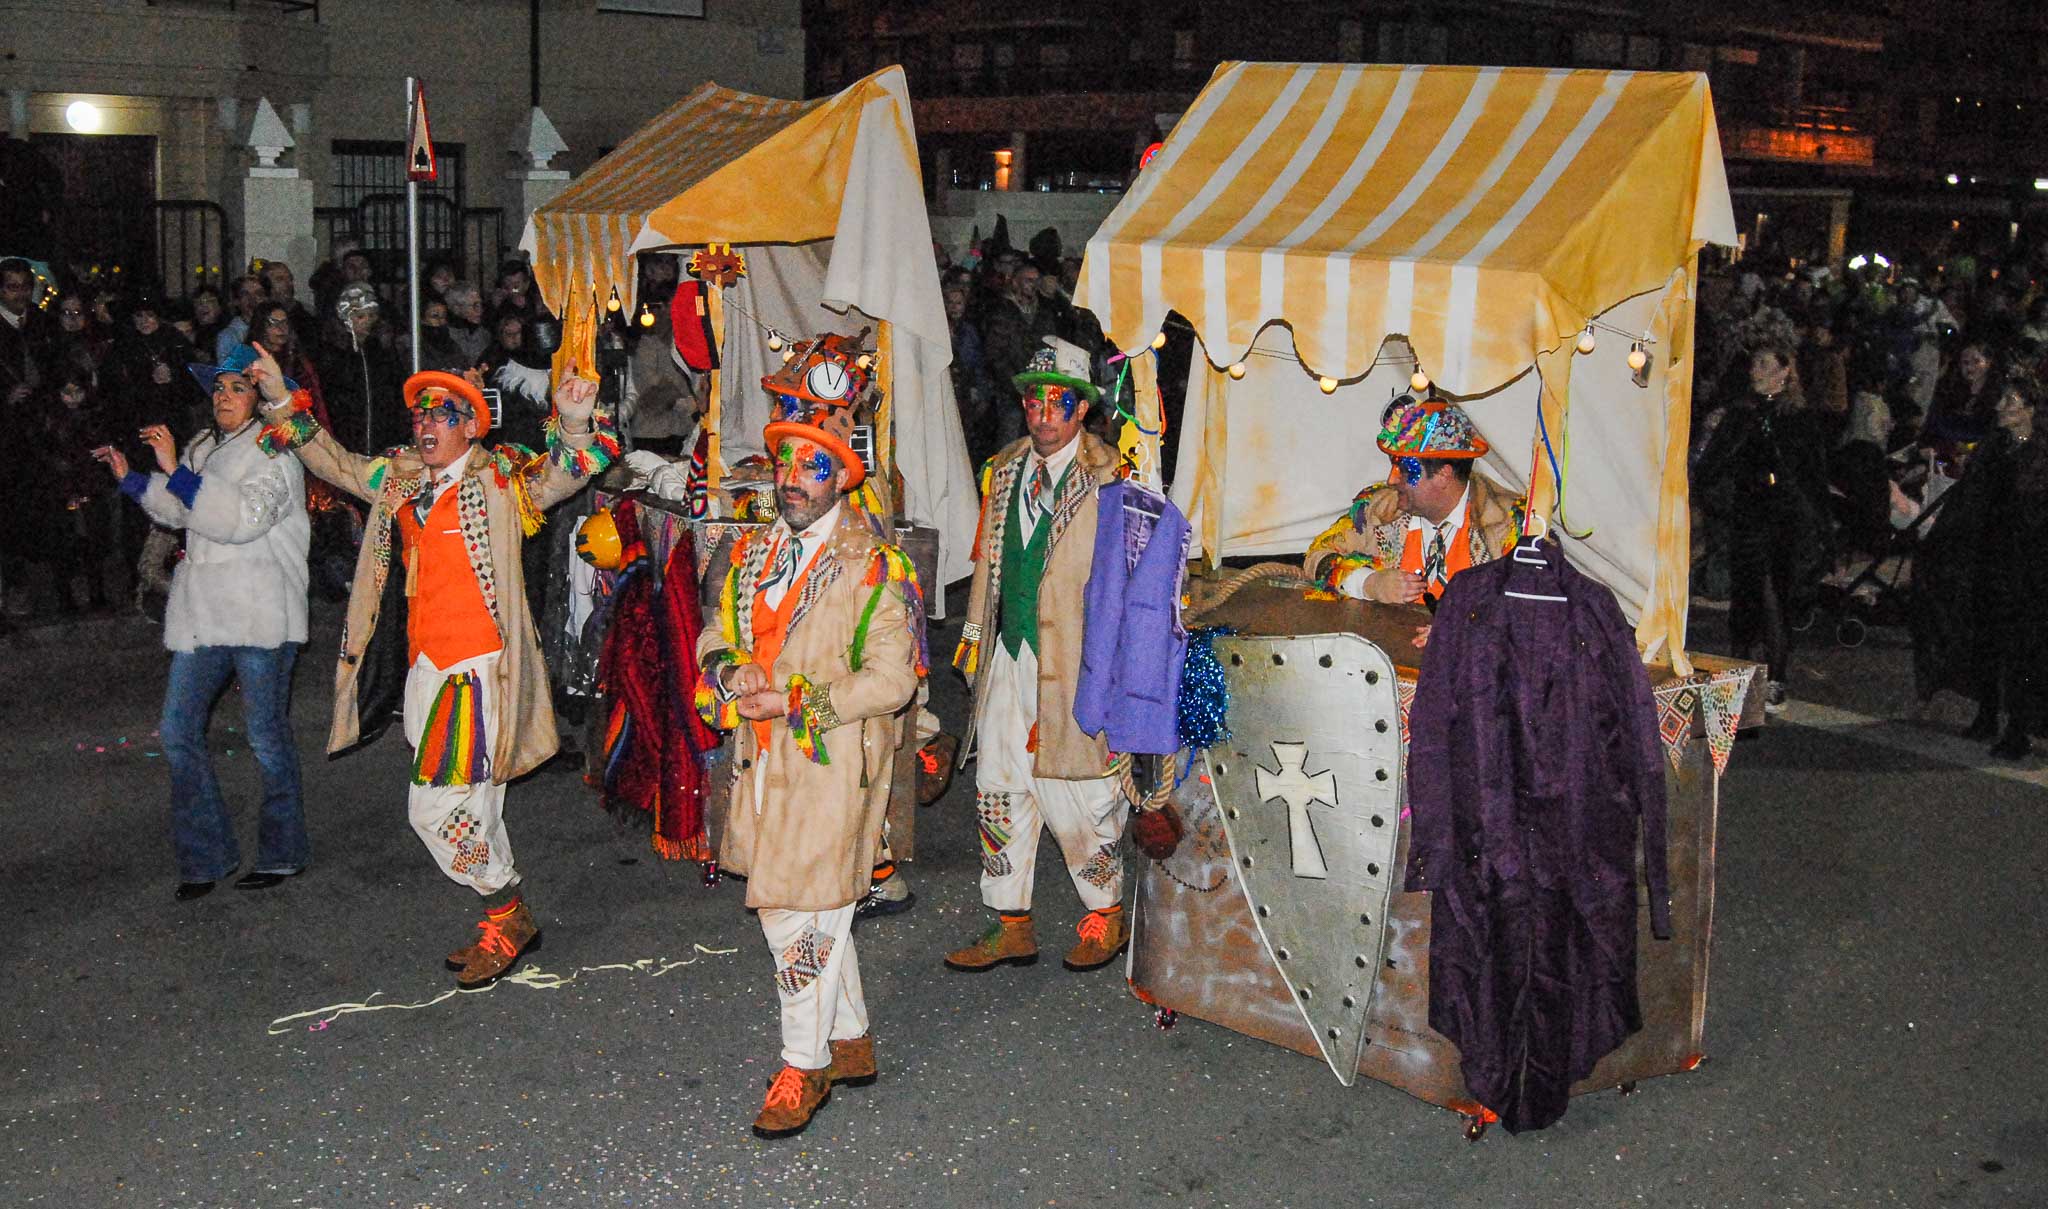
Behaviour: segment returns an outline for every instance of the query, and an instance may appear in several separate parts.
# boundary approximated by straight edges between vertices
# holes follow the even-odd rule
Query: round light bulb
[[[643,307],[638,320],[641,326],[650,328],[655,325],[656,320],[654,315],[651,310]]]
[[[1167,336],[1163,330],[1156,335],[1151,343],[1151,347],[1155,350],[1163,349],[1167,341]]]
[[[1411,390],[1417,394],[1427,391],[1430,384],[1430,380],[1426,373],[1418,369],[1411,377],[1410,382]]]
[[[102,113],[98,106],[88,101],[80,100],[69,103],[65,110],[65,119],[68,126],[77,133],[88,134],[96,133],[101,129],[103,122]]]
[[[1318,386],[1322,393],[1329,394],[1334,393],[1339,384],[1335,378],[1328,376],[1321,376],[1318,380]]]
[[[1579,336],[1576,347],[1581,354],[1590,354],[1596,346],[1596,338],[1592,329],[1588,328]]]
[[[607,312],[618,312],[621,308],[621,301],[615,289],[605,303]]]
[[[855,363],[858,368],[864,370],[871,368],[873,361],[872,355],[868,354],[863,354],[857,358]]]
[[[771,332],[767,344],[768,348],[772,351],[780,351],[784,345],[782,340],[778,334]]]
[[[1228,366],[1226,371],[1231,379],[1240,380],[1245,377],[1247,370],[1246,363],[1239,361]]]
[[[795,348],[785,349],[782,355],[782,360],[785,365],[793,360],[796,354]]]
[[[1637,344],[1628,355],[1627,362],[1631,371],[1640,371],[1647,365],[1648,359],[1646,352]]]

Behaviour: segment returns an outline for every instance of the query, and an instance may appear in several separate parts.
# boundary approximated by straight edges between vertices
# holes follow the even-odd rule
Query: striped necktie
[[[1425,555],[1423,570],[1423,578],[1426,586],[1440,586],[1447,578],[1447,543],[1443,525],[1432,526],[1432,537]]]
[[[1035,457],[1036,469],[1028,487],[1026,498],[1028,512],[1033,529],[1042,518],[1050,505],[1053,486],[1048,467],[1044,459]]]

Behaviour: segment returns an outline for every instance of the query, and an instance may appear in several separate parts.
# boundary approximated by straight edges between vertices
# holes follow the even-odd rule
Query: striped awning
[[[1215,365],[1240,359],[1260,329],[1275,320],[1291,326],[1297,353],[1310,371],[1348,381],[1366,373],[1389,335],[1405,335],[1423,369],[1455,395],[1481,394],[1528,370],[1539,353],[1558,349],[1589,320],[1625,298],[1663,287],[1705,242],[1733,244],[1734,225],[1707,82],[1700,74],[1442,67],[1238,63],[1222,64],[1128,195],[1090,241],[1076,302],[1094,311],[1119,347],[1142,348],[1172,310],[1190,319]]]

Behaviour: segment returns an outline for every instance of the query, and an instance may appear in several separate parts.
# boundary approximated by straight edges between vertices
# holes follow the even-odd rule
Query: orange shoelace
[[[804,1074],[795,1067],[785,1066],[773,1080],[768,1090],[763,1108],[781,1105],[794,1109],[800,1104],[804,1085]]]
[[[1094,943],[1103,943],[1107,936],[1107,917],[1097,912],[1090,912],[1082,919],[1076,930],[1081,940]]]
[[[517,955],[518,949],[505,934],[499,922],[488,917],[476,925],[484,934],[478,945],[479,951],[487,953],[496,953],[503,956],[510,957]]]

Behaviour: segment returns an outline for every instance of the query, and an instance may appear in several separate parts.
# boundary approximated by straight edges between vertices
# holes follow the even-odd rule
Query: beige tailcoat
[[[1105,776],[1111,755],[1104,737],[1085,735],[1074,718],[1084,632],[1084,599],[1092,568],[1099,490],[1114,480],[1119,455],[1101,440],[1084,431],[1077,437],[1082,444],[1053,504],[1046,567],[1039,592],[1037,749],[1032,763],[1035,777],[1082,781]],[[984,666],[999,640],[1000,571],[1005,530],[1017,477],[1027,465],[1032,448],[1028,436],[1006,447],[991,459],[984,476],[980,539],[972,555],[975,565],[966,618],[969,636],[978,634],[978,651],[965,637],[954,661],[963,670]],[[974,687],[973,720],[979,719],[986,695],[986,678],[970,672]]]
[[[1361,554],[1370,558],[1375,571],[1399,566],[1411,516],[1401,509],[1397,493],[1385,483],[1372,485],[1360,493],[1349,510],[1313,541],[1304,559],[1304,573],[1313,580],[1320,577],[1325,560],[1340,554]],[[1472,566],[1492,561],[1517,542],[1527,502],[1475,472],[1469,480],[1470,499],[1467,504],[1468,554]]]
[[[918,655],[901,584],[884,586],[868,628],[858,672],[848,661],[857,626],[874,590],[864,582],[882,544],[849,504],[826,545],[815,558],[772,673],[778,688],[800,673],[829,704],[827,727],[818,735],[829,764],[814,763],[797,748],[784,719],[772,720],[767,752],[759,751],[752,723],[743,720],[734,734],[733,785],[719,857],[722,866],[747,878],[746,906],[801,911],[830,911],[854,902],[867,892],[888,802],[901,715],[918,690]],[[741,568],[742,615],[729,620],[722,605],[705,627],[696,651],[701,664],[736,645],[725,637],[728,623],[739,633],[741,650],[753,644],[747,613],[760,578],[758,565],[749,583],[744,551],[734,551]],[[754,793],[757,762],[765,764],[765,782],[757,808]]]
[[[499,717],[490,755],[491,781],[501,784],[528,773],[556,754],[558,739],[546,671],[525,593],[521,557],[524,536],[514,485],[501,480],[489,451],[479,445],[472,451],[464,481],[481,485],[488,550],[472,550],[472,568],[492,608],[503,650],[494,672]],[[417,494],[423,463],[410,446],[383,458],[351,453],[322,429],[295,451],[310,473],[371,505],[354,575],[336,672],[335,703],[328,750],[334,754],[358,743],[357,678],[361,660],[376,629],[385,580],[392,567],[392,512]],[[527,471],[528,496],[536,509],[545,510],[587,485],[547,459]],[[587,447],[593,435],[562,432],[559,439],[573,448]]]

